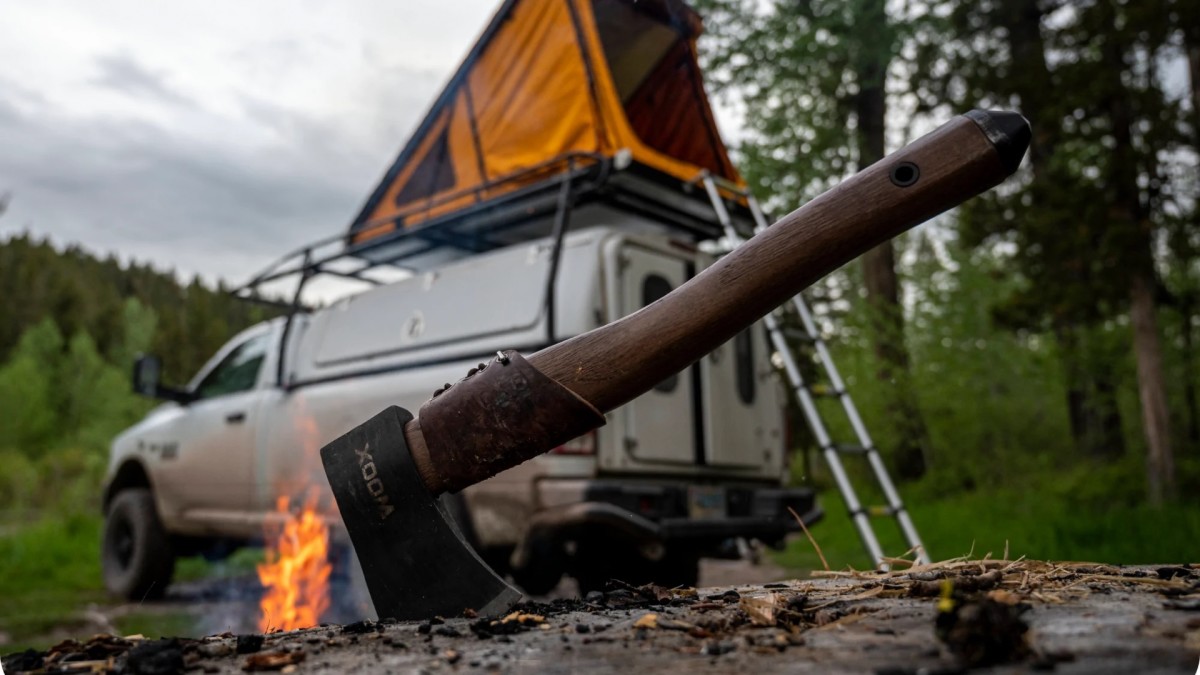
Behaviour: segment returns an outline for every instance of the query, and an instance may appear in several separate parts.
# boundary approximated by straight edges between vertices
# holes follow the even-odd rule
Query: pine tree
[[[947,2],[956,36],[943,48],[927,52],[930,76],[924,84],[928,98],[1018,106],[1032,120],[1035,134],[1025,186],[979,200],[968,209],[964,231],[977,245],[996,240],[1017,247],[1013,259],[1029,284],[998,312],[1033,326],[1044,322],[1058,338],[1069,381],[1071,400],[1073,429],[1085,448],[1118,444],[1120,431],[1112,398],[1114,376],[1109,362],[1087,358],[1088,342],[1116,317],[1129,317],[1147,455],[1148,495],[1154,504],[1170,496],[1174,480],[1172,442],[1158,307],[1164,289],[1158,276],[1155,243],[1165,222],[1164,193],[1169,181],[1163,161],[1178,137],[1178,105],[1166,96],[1157,66],[1169,41],[1164,2],[1119,3],[1103,0],[1068,6],[1051,5],[1035,0],[967,2]],[[1101,436],[1088,442],[1089,415]]]

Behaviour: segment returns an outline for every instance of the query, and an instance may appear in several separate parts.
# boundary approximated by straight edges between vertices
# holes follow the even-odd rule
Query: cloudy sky
[[[0,13],[0,194],[11,193],[9,208],[0,218],[0,238],[24,230],[104,254],[111,252],[212,279],[242,280],[293,247],[344,229],[496,8],[499,0],[348,0],[335,3],[304,0],[174,0],[166,4],[134,0],[41,0],[5,3]]]

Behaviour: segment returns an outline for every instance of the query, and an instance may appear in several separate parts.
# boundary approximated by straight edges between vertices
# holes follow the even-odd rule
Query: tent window
[[[672,25],[669,13],[656,15],[640,9],[628,0],[593,0],[599,35],[614,84],[633,130],[641,141],[655,150],[707,169],[718,175],[728,177],[728,170],[721,158],[716,137],[706,114],[707,103],[688,39],[679,27]],[[664,11],[670,6],[647,3]]]
[[[669,26],[655,20],[626,0],[595,0],[595,14],[602,45],[618,95],[623,103],[629,100],[675,43],[681,39],[681,35]]]
[[[428,152],[395,197],[395,205],[402,206],[452,188],[456,185],[456,177],[451,159],[448,138],[448,129],[443,129]]]

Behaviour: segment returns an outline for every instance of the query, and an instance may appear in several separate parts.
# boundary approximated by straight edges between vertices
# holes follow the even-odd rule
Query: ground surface
[[[608,593],[525,605],[507,617],[462,617],[418,623],[362,622],[260,636],[218,635],[199,640],[157,641],[99,637],[87,643],[65,643],[50,651],[5,657],[5,673],[37,668],[168,673],[185,666],[191,672],[238,673],[254,670],[324,673],[365,672],[650,672],[949,673],[978,668],[985,672],[1048,670],[1064,673],[1195,673],[1200,655],[1200,570],[1187,567],[1123,568],[1094,565],[959,560],[884,574],[836,574],[819,579],[691,590],[613,585]]]
[[[40,641],[49,644],[65,639],[96,634],[122,634],[121,627],[133,626],[135,631],[143,631],[155,636],[162,634],[197,637],[226,632],[239,633],[256,632],[259,613],[258,602],[264,592],[254,573],[246,571],[175,583],[169,588],[165,597],[159,600],[110,605],[90,605],[67,617]],[[704,587],[719,587],[778,581],[795,575],[765,559],[755,564],[745,560],[702,560],[699,583]],[[332,583],[331,595],[335,601],[334,606],[322,616],[328,623],[350,623],[366,617],[374,618],[365,588],[351,580],[336,577]],[[534,599],[545,601],[578,596],[578,588],[572,579],[567,576],[551,594]],[[0,655],[12,651],[4,636],[0,634]]]

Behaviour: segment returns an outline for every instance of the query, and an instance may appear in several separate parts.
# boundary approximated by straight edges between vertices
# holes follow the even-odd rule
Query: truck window
[[[197,398],[204,399],[253,389],[257,381],[259,371],[266,355],[269,344],[269,333],[262,333],[246,340],[227,355],[200,383],[196,389]]]
[[[643,279],[642,290],[642,305],[646,306],[669,294],[672,289],[670,282],[664,277],[657,274],[650,274]],[[678,374],[674,374],[654,386],[654,390],[669,394],[677,387],[679,379]]]

